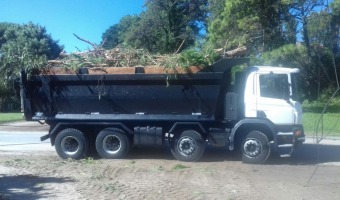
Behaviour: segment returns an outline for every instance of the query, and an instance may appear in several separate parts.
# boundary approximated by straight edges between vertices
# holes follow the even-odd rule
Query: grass
[[[86,157],[86,158],[81,160],[81,162],[88,165],[96,163],[95,162],[95,161],[93,157]]]
[[[180,164],[176,164],[172,169],[173,171],[180,170],[188,168],[189,168],[191,167]]]
[[[323,120],[320,121],[319,126],[317,126],[319,120],[322,114],[316,113],[306,112],[308,113],[303,113],[303,122],[305,133],[308,136],[314,136],[317,132],[320,137],[322,130],[325,136],[340,136],[340,113],[327,113],[323,115]],[[323,131],[322,129],[323,126]]]
[[[0,123],[15,121],[19,121],[23,120],[23,116],[22,113],[0,113]]]

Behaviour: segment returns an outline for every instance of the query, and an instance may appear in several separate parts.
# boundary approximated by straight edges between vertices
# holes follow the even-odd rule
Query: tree
[[[310,101],[316,100],[320,95],[323,90],[335,85],[336,85],[336,80],[332,68],[330,67],[332,62],[331,53],[328,48],[323,48],[319,46],[312,45],[312,52],[318,52],[318,55],[309,60],[309,57],[307,47],[303,45],[298,45],[288,44],[276,49],[272,51],[265,52],[257,62],[256,64],[260,64],[271,65],[276,66],[281,65],[289,67],[295,67],[301,69],[301,77],[302,81],[301,88],[303,99],[307,99]]]
[[[147,9],[139,27],[142,33],[148,29],[155,29],[149,34],[152,34],[151,38],[151,42],[155,48],[148,49],[153,52],[168,53],[173,53],[179,49],[184,49],[194,44],[196,37],[199,33],[201,27],[205,20],[207,0],[147,0],[146,5]],[[149,41],[145,40],[146,45]]]
[[[18,76],[21,69],[32,70],[38,69],[45,66],[47,59],[54,59],[58,57],[63,47],[59,46],[58,42],[53,40],[51,36],[46,33],[46,28],[30,23],[22,25],[7,23],[0,23],[0,78],[4,81],[1,87],[1,94],[0,98],[8,97],[9,92],[13,87],[13,80]]]
[[[138,48],[145,48],[151,52],[164,53],[172,53],[186,48],[194,44],[196,37],[203,26],[204,26],[207,13],[207,0],[146,0],[146,10],[139,15],[138,18],[132,18],[125,21],[121,21],[116,25],[112,26],[112,33],[108,34],[113,38],[106,37],[108,43],[116,44],[121,42],[125,42],[128,45]],[[109,41],[114,40],[115,42]]]
[[[0,70],[1,74],[6,74],[7,77],[19,72],[21,68],[38,68],[42,66],[38,64],[41,63],[47,59],[53,59],[57,58],[62,50],[62,47],[58,45],[58,42],[53,40],[51,36],[46,33],[46,28],[30,23],[22,25],[14,24],[8,24],[4,23],[6,24],[1,24],[1,27],[5,27],[5,29],[2,33],[1,37],[0,56],[1,61],[0,66]]]
[[[300,24],[302,30],[301,34],[303,38],[304,43],[307,48],[307,52],[309,57],[311,57],[311,43],[309,33],[309,20],[311,15],[324,6],[324,0],[287,0],[289,7],[289,11],[293,17],[297,20],[298,24],[298,27]]]
[[[285,44],[287,39],[283,33],[292,29],[288,24],[291,23],[291,18],[287,17],[288,5],[280,0],[225,0],[224,11],[210,23],[208,28],[210,41],[220,46],[227,44],[227,48],[233,48],[241,44],[247,46],[251,53],[257,54],[280,47]]]
[[[330,39],[329,41],[330,33],[330,16],[326,11],[322,11],[319,13],[313,13],[307,18],[308,24],[308,36],[310,45],[317,44],[318,44],[329,47],[329,45]]]
[[[225,1],[223,0],[208,0],[208,14],[207,21],[208,25],[214,21],[215,20],[221,17],[221,13],[222,13],[224,9]]]
[[[102,48],[109,49],[115,48],[118,45],[124,43],[130,43],[130,39],[132,34],[134,34],[134,30],[138,25],[139,20],[140,20],[139,16],[135,15],[131,16],[132,15],[127,15],[120,20],[119,23],[115,24],[105,31],[102,36],[102,40],[104,43]]]
[[[332,50],[334,55],[337,55],[340,51],[339,52],[340,46],[340,0],[333,0],[333,2],[331,3],[332,13],[331,24],[331,28]]]

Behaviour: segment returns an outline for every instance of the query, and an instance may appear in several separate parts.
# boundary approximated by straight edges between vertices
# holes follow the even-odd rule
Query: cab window
[[[288,75],[286,74],[266,74],[264,75],[260,75],[259,79],[260,81],[260,93],[261,97],[273,98],[278,99],[289,99],[289,90]]]

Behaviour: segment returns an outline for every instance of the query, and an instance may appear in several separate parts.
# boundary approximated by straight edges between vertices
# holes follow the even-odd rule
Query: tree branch
[[[179,47],[176,51],[175,54],[177,54],[181,49],[186,40],[184,38],[183,40]]]
[[[72,34],[78,39],[89,44],[95,49],[99,48],[98,47],[95,43],[92,43],[87,40],[84,39],[80,37],[74,33]]]

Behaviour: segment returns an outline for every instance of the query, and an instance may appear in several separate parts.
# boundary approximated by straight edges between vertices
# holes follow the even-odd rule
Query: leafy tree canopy
[[[120,44],[125,43],[129,43],[131,35],[135,32],[134,31],[138,25],[139,21],[140,21],[140,17],[136,15],[130,16],[132,15],[127,15],[120,20],[119,23],[115,24],[105,31],[102,36],[103,44],[103,48],[107,49],[111,49],[114,48]]]
[[[136,48],[145,48],[151,52],[164,53],[174,53],[179,49],[181,50],[193,45],[198,34],[201,28],[205,23],[207,12],[207,0],[146,0],[146,10],[137,17],[123,19],[116,25],[113,26],[103,34],[103,40],[107,40],[108,43],[113,45],[107,47],[112,47],[118,43],[124,42],[127,44]]]
[[[2,100],[9,97],[9,95],[15,91],[8,92],[13,89],[13,81],[17,76],[22,68],[29,70],[33,70],[45,66],[47,59],[54,59],[58,57],[63,48],[59,45],[57,41],[53,40],[51,36],[46,33],[46,28],[30,23],[22,25],[10,23],[0,23],[0,77],[3,81],[0,85],[0,105]]]
[[[288,67],[296,67],[301,69],[301,74],[302,84],[300,85],[302,89],[301,92],[303,98],[312,101],[316,99],[320,96],[322,90],[324,90],[330,87],[335,87],[336,83],[334,71],[332,67],[332,58],[330,50],[316,45],[312,45],[312,51],[314,56],[311,58],[309,58],[307,47],[303,45],[288,44],[276,49],[272,51],[265,52],[256,62],[258,64],[262,64],[275,66],[282,65]]]
[[[46,33],[46,28],[30,23],[22,25],[5,23],[0,23],[0,70],[1,74],[7,76],[4,78],[8,78],[14,74],[20,71],[21,68],[29,68],[27,69],[37,68],[41,67],[47,59],[54,59],[58,57],[63,47],[59,46],[58,42],[53,40],[51,36]]]
[[[250,49],[252,53],[259,53],[277,48],[290,40],[295,41],[295,34],[288,35],[283,33],[287,32],[291,32],[295,27],[288,15],[288,8],[286,2],[279,0],[225,0],[224,9],[220,14],[213,13],[212,16],[220,15],[210,23],[208,28],[210,41],[220,47],[226,45],[227,48],[233,48],[239,45],[246,45]],[[213,10],[210,12],[216,12]]]

